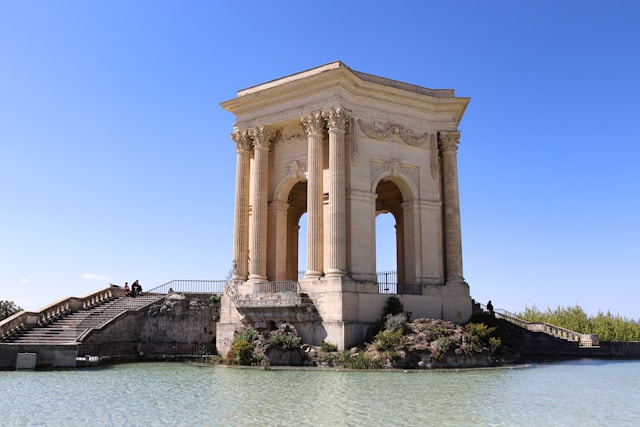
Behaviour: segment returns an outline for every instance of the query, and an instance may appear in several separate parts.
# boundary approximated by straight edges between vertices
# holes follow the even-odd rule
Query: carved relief
[[[388,161],[370,160],[370,182],[372,187],[380,175],[388,172],[392,176],[400,176],[402,175],[411,178],[416,188],[418,188],[419,180],[419,171],[417,166],[404,164],[400,162],[397,158],[395,158]]]
[[[408,145],[421,147],[430,140],[435,140],[435,135],[428,132],[425,133],[421,136],[417,136],[415,132],[400,125],[388,122],[387,123],[375,122],[371,125],[365,124],[360,118],[358,122],[362,130],[368,137],[383,140],[390,140],[397,138]]]
[[[284,144],[300,142],[306,142],[306,136],[304,128],[301,124],[292,124],[284,127],[278,131],[274,143]]]
[[[294,160],[289,163],[287,175],[293,179],[307,179],[306,172],[306,164],[303,162],[298,160]]]

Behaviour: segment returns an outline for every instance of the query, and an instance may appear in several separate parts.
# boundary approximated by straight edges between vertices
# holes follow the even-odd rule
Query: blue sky
[[[66,296],[82,296],[109,284],[139,279],[146,289],[177,279],[224,279],[231,265],[235,166],[235,149],[229,137],[235,118],[218,104],[234,97],[238,90],[340,59],[355,70],[432,88],[455,88],[457,96],[472,98],[459,129],[463,132],[458,154],[462,218],[464,274],[475,299],[516,313],[533,304],[542,309],[579,304],[591,315],[601,310],[640,319],[639,201],[640,115],[640,3],[633,1],[374,1],[274,2],[152,1],[24,1],[0,1],[0,299],[10,299],[32,311]]]

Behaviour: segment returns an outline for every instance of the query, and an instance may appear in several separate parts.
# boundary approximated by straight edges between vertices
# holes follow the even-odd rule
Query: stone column
[[[308,137],[308,171],[307,194],[307,269],[304,277],[317,278],[322,276],[323,232],[322,220],[323,216],[323,129],[324,123],[320,111],[301,118]]]
[[[265,127],[259,127],[251,130],[249,133],[254,143],[254,170],[252,174],[252,189],[253,191],[251,199],[252,203],[251,224],[250,228],[252,235],[250,253],[249,280],[267,280],[266,269],[267,225],[267,217],[268,199],[267,195],[268,187],[268,166],[269,146],[274,134]]]
[[[457,149],[461,132],[455,131],[439,133],[439,143],[442,162],[442,170],[443,196],[445,232],[445,252],[446,260],[445,265],[446,283],[453,282],[464,282],[462,271],[462,253],[461,230],[458,182],[457,159]]]
[[[248,276],[249,209],[250,162],[252,145],[249,137],[246,131],[242,132],[237,131],[230,135],[236,146],[237,154],[235,203],[234,220],[233,272],[233,278],[241,280],[246,280]]]
[[[327,122],[329,134],[329,201],[328,230],[328,258],[325,271],[328,276],[341,276],[346,269],[346,221],[345,178],[345,143],[346,115],[343,108],[339,107],[324,112],[323,115]]]

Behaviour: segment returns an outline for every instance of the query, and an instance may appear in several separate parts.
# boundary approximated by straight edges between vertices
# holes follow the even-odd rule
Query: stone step
[[[125,297],[112,299],[83,310],[67,314],[46,324],[22,332],[4,341],[9,343],[32,344],[56,344],[76,341],[78,335],[88,328],[97,326],[127,310],[135,310],[151,303],[164,296],[162,295],[143,295],[135,298]]]

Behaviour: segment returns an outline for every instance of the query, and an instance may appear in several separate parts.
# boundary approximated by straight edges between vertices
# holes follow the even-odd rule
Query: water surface
[[[640,426],[640,361],[608,361],[582,360],[571,362],[506,369],[443,371],[406,371],[264,370],[190,365],[181,363],[140,363],[64,371],[0,372],[0,411],[2,426],[239,426],[262,425],[369,426],[373,425],[452,426]]]

